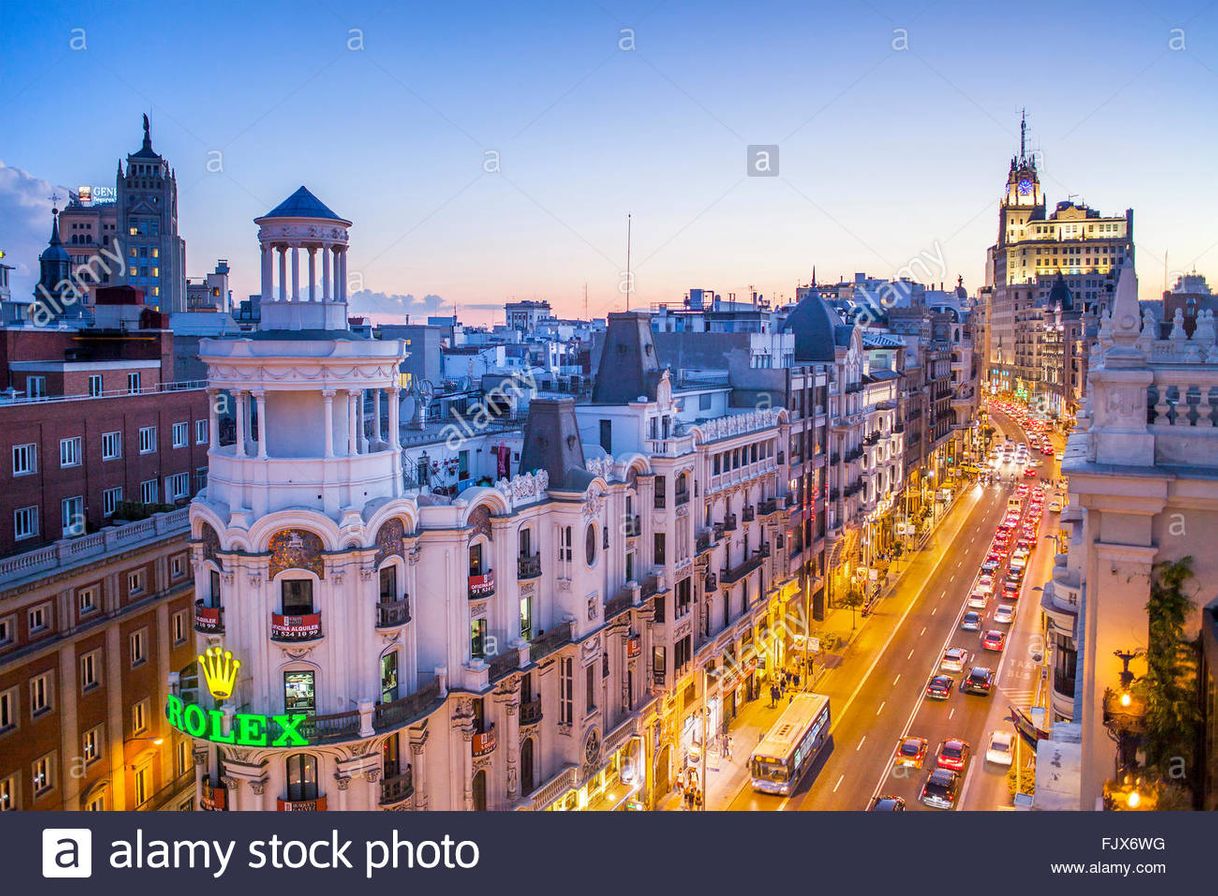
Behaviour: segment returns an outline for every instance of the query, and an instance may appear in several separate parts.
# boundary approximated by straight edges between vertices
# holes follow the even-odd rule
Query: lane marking
[[[937,607],[933,607],[935,608],[932,608],[931,615],[934,616],[937,610]]]
[[[876,711],[876,715],[878,716],[882,711],[886,705],[886,701],[883,701],[879,707]]]
[[[911,660],[913,656],[915,651],[912,648],[907,656],[907,660]]]
[[[953,719],[955,711],[955,710],[954,706],[950,711],[948,717],[949,721]]]
[[[833,793],[836,793],[840,787],[844,779],[844,772],[839,778],[833,789]]]
[[[919,634],[919,637],[924,636],[926,632],[927,628],[924,626]]]
[[[899,681],[901,677],[901,673],[898,673],[896,677],[893,682],[893,683],[894,688]]]
[[[861,749],[868,736],[864,735],[856,747],[856,753]]]

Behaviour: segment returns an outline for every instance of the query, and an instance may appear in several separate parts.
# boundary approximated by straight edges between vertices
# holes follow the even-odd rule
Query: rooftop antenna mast
[[[631,264],[631,235],[632,221],[631,214],[628,212],[627,221],[627,253],[626,276],[626,310],[630,311],[630,298],[632,285]]]
[[[1020,139],[1020,157],[1021,161],[1026,161],[1027,157],[1026,152],[1026,135],[1027,131],[1026,116],[1026,107],[1021,112]]]

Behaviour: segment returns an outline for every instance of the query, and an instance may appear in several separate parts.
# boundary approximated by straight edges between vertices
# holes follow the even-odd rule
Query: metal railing
[[[380,805],[384,806],[398,803],[411,797],[414,792],[412,767],[408,766],[405,771],[383,779],[381,785]]]
[[[540,552],[535,554],[518,556],[517,560],[518,576],[520,580],[535,578],[541,576],[542,570]]]
[[[550,631],[531,642],[529,650],[530,662],[536,662],[565,645],[571,642],[573,634],[573,622],[562,622],[554,626]]]
[[[106,398],[131,397],[170,392],[204,390],[207,386],[207,380],[190,380],[155,384],[133,390],[127,389],[106,390],[93,394],[58,395],[7,397],[0,394],[0,406],[52,403]]]
[[[405,624],[411,621],[409,602],[409,595],[404,595],[401,599],[394,601],[381,601],[377,603],[378,628],[389,628]]]

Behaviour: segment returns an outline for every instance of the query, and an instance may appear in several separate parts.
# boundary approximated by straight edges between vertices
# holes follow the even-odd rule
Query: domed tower
[[[403,493],[398,423],[400,364],[406,357],[404,341],[364,339],[347,328],[345,293],[347,222],[303,189],[257,222],[263,253],[263,295],[260,330],[237,339],[202,339],[198,355],[208,368],[211,413],[208,484],[191,506],[200,661],[198,682],[182,680],[166,709],[171,723],[194,738],[203,773],[201,803],[215,805],[217,792],[232,809],[371,809],[384,804],[381,776],[392,772],[397,730],[414,719],[398,694],[415,694],[416,647],[409,602],[417,508]],[[307,279],[302,283],[301,254],[307,254]]]

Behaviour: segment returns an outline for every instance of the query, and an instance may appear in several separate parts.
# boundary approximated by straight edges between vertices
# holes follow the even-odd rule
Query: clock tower
[[[1005,195],[1001,201],[999,245],[1017,242],[1022,238],[1023,229],[1030,220],[1043,219],[1045,210],[1044,200],[1034,157],[1029,155],[1026,148],[1026,114],[1021,116],[1020,133],[1020,154],[1011,159]]]

